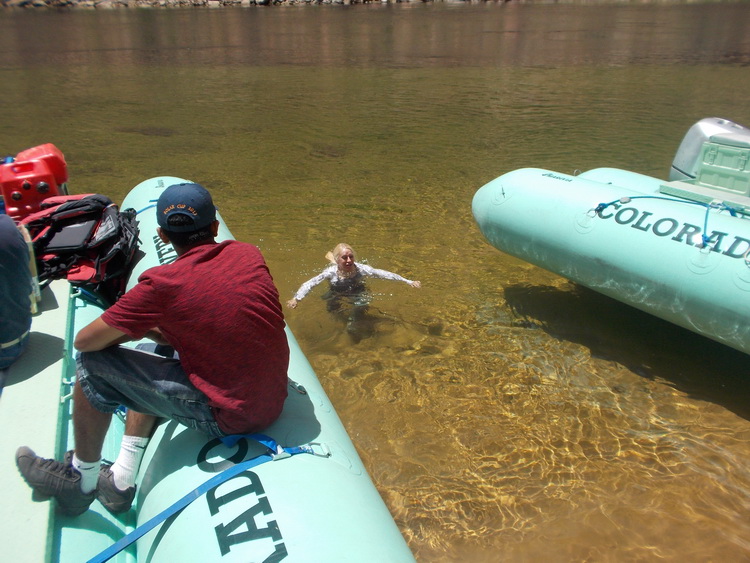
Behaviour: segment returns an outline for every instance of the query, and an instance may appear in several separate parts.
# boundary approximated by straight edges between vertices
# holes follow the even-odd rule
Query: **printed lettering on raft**
[[[662,236],[662,237],[671,235],[678,227],[678,223],[675,219],[669,218],[661,218],[655,222],[652,231],[658,236]],[[666,229],[661,227],[666,224]],[[688,241],[688,244],[693,244]]]
[[[263,559],[263,563],[275,563],[285,558],[288,553],[276,520],[268,520],[265,527],[259,527],[256,516],[272,516],[273,512],[259,476],[252,471],[247,470],[208,491],[205,496],[207,506],[212,517],[220,516],[221,508],[237,501],[243,508],[249,506],[243,513],[227,523],[219,523],[214,527],[218,546],[222,556],[228,554],[233,546],[255,540],[269,540],[273,542],[273,552]],[[226,460],[242,461],[236,459],[234,452],[222,462],[217,463],[208,461],[209,452],[221,444],[220,440],[214,439],[207,442],[198,455],[197,466],[202,467],[224,467]],[[226,488],[227,492],[223,494],[219,493]],[[245,445],[243,451],[248,451]],[[225,487],[229,483],[233,484]]]
[[[550,173],[545,173],[541,175],[544,177],[548,177],[568,182],[572,182],[573,179],[558,175],[554,173],[548,172]]]
[[[688,242],[696,236],[700,238],[701,228],[695,225],[684,223],[682,228],[678,234],[673,237],[674,241],[681,242],[685,241]]]
[[[164,244],[158,235],[154,235],[153,240],[158,259],[160,265],[171,263],[175,261],[177,257],[177,255],[171,244]]]
[[[747,255],[750,250],[750,240],[742,237],[735,237],[735,240],[727,251],[722,253],[733,258],[743,258]]]
[[[227,524],[218,524],[215,528],[216,535],[222,556],[228,553],[233,545],[265,538],[270,538],[275,544],[275,550],[272,558],[266,558],[265,561],[275,561],[277,554],[282,552],[286,556],[286,549],[283,543],[278,543],[283,539],[275,520],[267,522],[267,526],[263,528],[257,526],[255,517],[261,514],[267,516],[273,514],[268,498],[264,495],[264,491],[259,478],[254,472],[248,470],[230,479],[227,483],[243,478],[249,479],[250,483],[220,497],[216,497],[216,489],[207,492],[208,505],[212,515],[216,515],[221,506],[244,497],[255,495],[256,502],[240,515]],[[242,503],[247,503],[249,499],[245,498]],[[237,532],[242,527],[244,531]]]
[[[597,214],[602,219],[614,219],[618,225],[628,225],[632,228],[661,237],[671,236],[672,240],[692,246],[699,246],[703,244],[701,227],[690,223],[680,223],[676,218],[664,217],[653,220],[653,212],[641,211],[635,207],[625,207],[620,203],[615,203],[610,206],[614,211],[605,212],[606,208]],[[706,242],[712,252],[721,253],[732,258],[743,258],[750,250],[750,240],[739,236],[734,236],[728,249],[723,250],[726,246],[725,238],[730,236],[728,232],[712,231]]]

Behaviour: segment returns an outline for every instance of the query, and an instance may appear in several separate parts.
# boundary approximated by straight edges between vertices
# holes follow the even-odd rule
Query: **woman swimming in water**
[[[417,281],[412,281],[392,272],[374,268],[367,265],[355,262],[354,252],[348,244],[340,243],[330,252],[325,255],[332,263],[321,273],[302,284],[293,297],[287,304],[290,308],[295,308],[300,300],[304,298],[313,288],[325,280],[329,280],[330,288],[324,298],[328,300],[328,311],[336,311],[340,306],[341,298],[348,298],[356,308],[366,307],[369,303],[370,298],[365,288],[365,277],[371,277],[404,282],[416,288],[421,287],[421,283]]]

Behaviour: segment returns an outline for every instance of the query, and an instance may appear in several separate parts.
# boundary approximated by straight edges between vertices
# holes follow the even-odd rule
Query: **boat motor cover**
[[[715,142],[730,135],[735,145],[737,136],[742,137],[750,140],[750,129],[729,120],[713,117],[700,120],[689,129],[682,141],[674,158],[670,171],[669,180],[671,181],[696,179],[703,161],[704,144],[713,138]]]

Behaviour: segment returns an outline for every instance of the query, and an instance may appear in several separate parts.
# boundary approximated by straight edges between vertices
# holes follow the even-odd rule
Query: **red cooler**
[[[19,221],[29,214],[40,210],[40,203],[48,197],[66,194],[65,184],[68,180],[67,167],[63,154],[55,145],[48,143],[22,151],[16,157],[13,161],[0,165],[0,192],[4,200],[5,212],[15,220]]]

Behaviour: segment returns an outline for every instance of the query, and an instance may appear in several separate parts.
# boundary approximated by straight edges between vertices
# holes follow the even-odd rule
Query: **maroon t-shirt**
[[[179,354],[181,363],[191,382],[209,398],[218,424],[226,433],[245,433],[259,430],[271,424],[279,415],[286,397],[289,350],[284,328],[284,320],[278,293],[261,252],[253,245],[232,240],[216,244],[201,245],[185,253],[174,262],[149,269],[139,277],[139,283],[102,315],[103,322],[135,339],[143,338],[148,330],[157,327]]]

